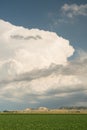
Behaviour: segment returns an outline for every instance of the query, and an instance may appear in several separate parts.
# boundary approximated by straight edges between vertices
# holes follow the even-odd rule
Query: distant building
[[[46,107],[39,107],[38,110],[41,111],[48,111],[48,108]]]
[[[31,111],[33,109],[29,108],[27,108],[23,111]]]

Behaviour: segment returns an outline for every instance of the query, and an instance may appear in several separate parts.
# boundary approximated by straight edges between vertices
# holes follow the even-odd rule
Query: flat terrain
[[[87,130],[87,115],[85,114],[0,114],[0,130]]]

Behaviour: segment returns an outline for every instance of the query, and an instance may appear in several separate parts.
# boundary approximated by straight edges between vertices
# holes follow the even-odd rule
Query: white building
[[[46,107],[39,107],[38,110],[41,111],[48,111],[48,108]]]

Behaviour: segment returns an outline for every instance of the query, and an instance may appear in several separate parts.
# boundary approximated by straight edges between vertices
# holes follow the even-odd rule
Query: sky
[[[28,108],[35,108],[43,106],[50,108],[56,108],[64,106],[87,106],[87,78],[86,80],[87,74],[87,0],[77,0],[79,1],[73,0],[36,0],[38,1],[32,0],[0,0],[0,110],[18,110]]]

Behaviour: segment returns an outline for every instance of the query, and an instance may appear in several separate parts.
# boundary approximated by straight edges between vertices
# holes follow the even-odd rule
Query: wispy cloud
[[[63,14],[70,18],[72,18],[78,16],[87,16],[87,4],[81,5],[83,4],[79,5],[75,4],[68,5],[70,4],[65,4],[61,7],[61,12],[62,10]]]
[[[49,24],[51,30],[55,30],[53,29],[63,24],[73,24],[78,21],[76,20],[79,19],[79,16],[83,17],[81,16],[86,17],[87,15],[87,4],[83,4],[85,5],[81,4],[79,5],[75,3],[73,4],[69,4],[65,3],[65,4],[61,6],[58,10],[59,11],[57,11],[54,13],[49,13],[48,16],[51,22],[50,25]]]

